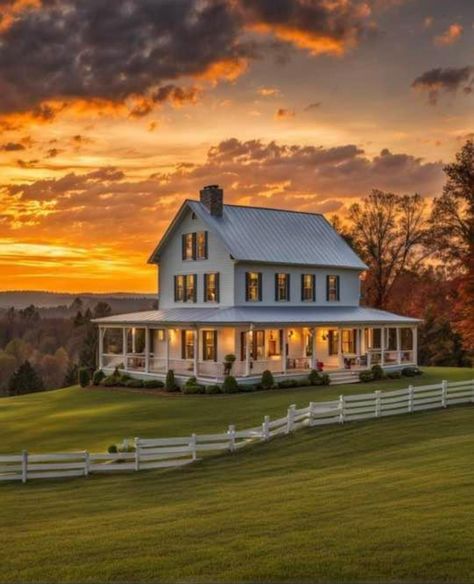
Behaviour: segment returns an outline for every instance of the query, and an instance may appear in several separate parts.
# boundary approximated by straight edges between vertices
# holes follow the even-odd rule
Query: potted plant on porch
[[[226,376],[230,375],[232,368],[233,365],[237,357],[233,354],[229,354],[224,357],[224,361],[223,366],[224,364],[224,375]]]

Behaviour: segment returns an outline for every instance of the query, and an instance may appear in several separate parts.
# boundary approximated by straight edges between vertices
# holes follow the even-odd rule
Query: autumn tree
[[[349,211],[349,218],[351,222],[350,235],[356,250],[362,257],[369,269],[365,285],[365,296],[367,304],[380,308],[385,308],[392,288],[397,279],[405,270],[415,269],[428,254],[425,244],[427,233],[427,225],[425,217],[425,203],[420,195],[400,195],[374,190],[362,202],[352,205]]]

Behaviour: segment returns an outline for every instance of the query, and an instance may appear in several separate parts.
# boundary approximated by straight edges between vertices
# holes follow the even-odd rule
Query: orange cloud
[[[197,79],[208,81],[215,85],[219,80],[234,81],[247,71],[249,64],[248,59],[242,58],[236,58],[234,59],[223,59],[210,64],[203,72],[199,73],[194,76]]]
[[[455,23],[451,24],[445,32],[435,37],[434,43],[439,46],[448,46],[453,44],[457,42],[461,36],[463,32],[463,27],[459,24]]]
[[[276,112],[274,116],[276,120],[284,120],[292,118],[295,116],[295,112],[292,110],[287,109],[283,108],[279,108]]]
[[[280,91],[278,88],[274,87],[260,87],[257,91],[257,93],[263,97],[271,97],[278,96],[280,95]]]
[[[0,5],[0,33],[8,29],[19,14],[25,10],[35,8],[39,8],[41,5],[41,0],[11,0],[13,2]]]

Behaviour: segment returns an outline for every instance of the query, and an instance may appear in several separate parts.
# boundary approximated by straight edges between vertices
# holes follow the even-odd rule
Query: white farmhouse
[[[253,381],[269,368],[277,378],[305,376],[312,367],[330,373],[334,381],[346,380],[360,370],[378,363],[386,368],[417,363],[417,319],[359,306],[361,274],[367,267],[322,215],[290,211],[223,204],[223,190],[214,184],[201,189],[199,201],[185,201],[148,261],[158,266],[159,294],[159,310],[112,316],[97,320],[100,332],[99,366],[109,372],[118,364],[132,375],[143,378],[163,378],[171,368],[179,381],[195,375],[202,382],[222,380],[225,374],[224,361],[227,354],[236,356],[231,372],[240,382]]]

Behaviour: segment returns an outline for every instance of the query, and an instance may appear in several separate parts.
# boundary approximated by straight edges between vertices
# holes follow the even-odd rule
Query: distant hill
[[[43,291],[0,291],[0,309],[6,309],[13,307],[16,309],[22,309],[32,304],[41,309],[41,312],[46,312],[53,316],[53,313],[62,312],[71,305],[76,298],[82,299],[84,309],[92,308],[100,301],[107,302],[111,307],[113,313],[118,313],[129,312],[152,309],[157,298],[157,294],[129,293],[118,292],[102,293],[59,293]]]

